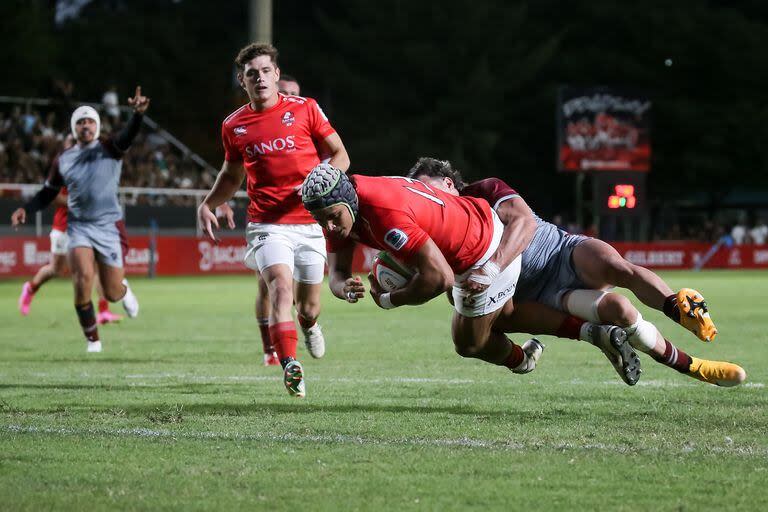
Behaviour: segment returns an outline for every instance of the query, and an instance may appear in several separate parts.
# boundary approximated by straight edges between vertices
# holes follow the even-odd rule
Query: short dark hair
[[[237,67],[238,71],[242,71],[247,63],[259,56],[265,55],[269,56],[273,64],[278,68],[278,50],[270,44],[264,43],[251,43],[240,50],[237,55],[234,62]]]
[[[297,79],[291,75],[282,73],[280,76],[280,81],[284,81],[299,83]]]
[[[415,178],[419,176],[436,177],[446,177],[452,180],[456,189],[460,191],[467,185],[463,180],[460,171],[454,169],[450,161],[444,160],[438,160],[434,158],[426,157],[420,157],[412,168],[408,172],[406,176],[410,178]]]

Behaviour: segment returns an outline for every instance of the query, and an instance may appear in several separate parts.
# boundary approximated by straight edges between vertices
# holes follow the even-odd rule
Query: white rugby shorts
[[[520,255],[502,270],[499,274],[483,292],[473,294],[461,287],[473,270],[479,268],[492,256],[499,246],[504,226],[494,211],[493,213],[494,223],[494,232],[492,241],[486,253],[468,270],[462,274],[456,276],[452,292],[454,308],[461,315],[467,317],[477,317],[492,313],[503,307],[505,303],[513,297],[520,273],[522,256]]]
[[[69,238],[66,232],[61,231],[56,229],[52,229],[49,235],[50,241],[50,252],[55,255],[66,255],[68,251]]]
[[[251,269],[261,271],[275,264],[286,264],[291,270],[295,281],[308,284],[317,284],[323,281],[326,261],[327,257],[325,241],[321,227],[317,224],[284,224],[248,223],[246,230],[246,239],[247,245],[244,261],[245,265]]]

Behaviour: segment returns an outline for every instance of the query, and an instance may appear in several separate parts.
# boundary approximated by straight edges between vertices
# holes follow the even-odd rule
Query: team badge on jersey
[[[292,125],[295,121],[295,117],[293,113],[289,111],[282,116],[282,123],[286,126],[292,126]]]
[[[247,128],[244,126],[239,126],[234,128],[234,134],[237,136],[241,136],[246,134],[247,132]]]
[[[402,231],[395,228],[390,230],[386,233],[384,238],[384,242],[395,250],[399,250],[403,248],[408,241],[408,236]]]

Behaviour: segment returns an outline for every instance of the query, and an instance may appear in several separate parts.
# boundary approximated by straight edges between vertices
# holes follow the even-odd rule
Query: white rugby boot
[[[289,394],[296,397],[301,398],[306,397],[306,388],[303,373],[303,368],[300,362],[296,360],[291,360],[286,366],[284,370],[284,384]]]
[[[126,293],[122,300],[123,307],[126,313],[129,318],[137,318],[139,311],[139,303],[135,295],[132,291],[128,283],[127,279],[123,279],[122,283],[126,288]]]
[[[87,344],[87,353],[98,353],[102,352],[102,345],[99,339],[95,341],[88,341]]]
[[[306,347],[312,357],[318,359],[323,357],[325,353],[325,340],[320,325],[316,322],[313,326],[307,329],[302,327],[301,329],[303,333]]]
[[[525,355],[524,360],[516,368],[512,369],[512,372],[518,374],[523,374],[528,373],[534,370],[537,362],[541,356],[545,347],[540,341],[534,338],[531,338],[524,343],[521,347]]]
[[[590,324],[588,329],[591,343],[600,349],[612,364],[615,370],[626,384],[632,386],[638,382],[642,371],[639,357],[633,349],[628,340],[628,336],[625,330],[620,327],[611,325],[602,325]]]

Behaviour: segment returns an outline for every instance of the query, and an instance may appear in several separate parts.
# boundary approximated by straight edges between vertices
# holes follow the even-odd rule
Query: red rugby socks
[[[291,360],[296,359],[296,352],[298,337],[296,327],[293,321],[282,322],[269,326],[269,335],[283,367]]]

